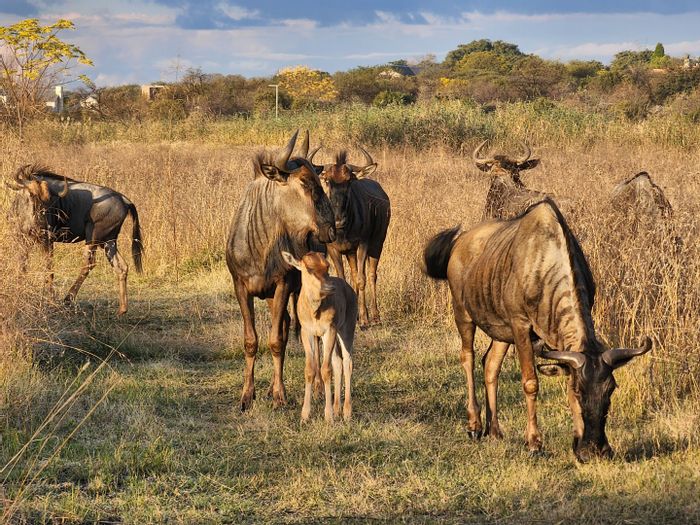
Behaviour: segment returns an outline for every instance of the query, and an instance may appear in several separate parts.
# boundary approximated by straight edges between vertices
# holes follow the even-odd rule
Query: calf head
[[[51,173],[46,170],[35,165],[27,165],[19,168],[15,173],[11,182],[6,182],[7,187],[19,193],[12,204],[9,216],[11,221],[15,222],[19,230],[23,234],[35,237],[39,237],[47,228],[47,219],[46,212],[56,199],[65,197],[69,193],[68,182],[64,177],[64,188],[59,191],[54,190],[48,182],[36,176],[42,173]]]
[[[298,130],[292,137],[284,150],[271,162],[259,156],[255,164],[256,171],[278,185],[276,208],[283,227],[287,233],[295,237],[314,236],[324,243],[332,242],[335,238],[334,218],[330,203],[321,185],[316,166],[306,156],[308,152],[308,134],[306,144],[306,151],[302,151],[302,156],[290,158],[298,135]]]
[[[341,151],[335,156],[334,163],[325,165],[321,177],[324,190],[329,197],[335,220],[336,231],[339,237],[343,239],[348,222],[348,203],[350,188],[353,182],[371,175],[376,170],[377,165],[367,151],[360,147],[364,160],[364,166],[353,165],[347,162],[347,152]]]
[[[652,343],[647,336],[638,348],[624,348],[578,352],[570,351],[545,351],[540,354],[545,358],[555,360],[556,364],[538,365],[538,370],[545,375],[570,375],[570,389],[573,397],[570,401],[576,425],[577,414],[580,413],[582,428],[575,428],[573,451],[580,462],[586,462],[596,456],[611,457],[613,453],[604,431],[612,394],[617,386],[613,375],[613,371],[629,362],[633,358],[651,351]]]
[[[282,257],[286,263],[300,271],[302,276],[302,293],[308,293],[314,297],[322,299],[332,294],[334,289],[330,280],[328,272],[329,268],[329,264],[326,258],[323,254],[316,252],[310,252],[306,254],[300,259],[296,259],[291,253],[284,251]]]

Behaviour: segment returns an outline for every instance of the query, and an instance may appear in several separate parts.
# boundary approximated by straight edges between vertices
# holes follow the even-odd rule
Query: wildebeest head
[[[574,399],[570,400],[572,411],[579,412],[583,427],[575,430],[573,449],[578,461],[585,462],[596,456],[611,457],[613,453],[606,436],[605,429],[612,394],[616,387],[613,371],[629,362],[633,358],[651,350],[652,342],[647,336],[638,348],[598,349],[583,352],[563,351],[541,351],[541,357],[556,360],[556,364],[538,365],[538,370],[545,375],[569,375]],[[576,427],[577,414],[575,412],[574,419]]]
[[[37,165],[27,165],[20,167],[15,173],[11,182],[5,182],[8,187],[18,193],[12,204],[10,219],[16,223],[21,233],[28,235],[39,236],[47,227],[46,211],[56,199],[65,197],[69,193],[68,179],[64,177],[64,186],[62,190],[57,190],[39,176],[43,175],[58,179],[58,176],[48,170]]]
[[[367,151],[360,147],[364,160],[363,167],[347,163],[347,152],[341,151],[335,156],[334,163],[325,165],[321,177],[324,189],[329,197],[334,215],[337,234],[342,237],[348,222],[348,202],[350,187],[353,181],[364,178],[372,174],[376,170],[377,165]]]
[[[282,256],[286,263],[300,271],[302,275],[302,291],[305,287],[311,289],[312,294],[316,295],[322,299],[333,293],[334,289],[333,285],[329,278],[329,263],[325,256],[321,253],[312,251],[304,255],[300,260],[295,258],[290,252],[282,252]]]
[[[672,208],[662,189],[652,181],[648,173],[643,171],[638,173],[629,179],[617,185],[613,190],[611,196],[611,204],[618,210],[633,216],[638,220],[644,219],[654,221],[661,219],[669,219],[672,215]]]
[[[276,195],[279,204],[277,208],[281,222],[287,232],[300,237],[310,234],[317,236],[322,243],[332,242],[335,238],[334,216],[328,198],[324,192],[315,166],[305,157],[308,153],[308,134],[306,144],[306,151],[302,151],[303,156],[291,157],[298,134],[298,130],[292,137],[283,151],[273,159],[267,159],[259,155],[255,163],[255,170],[279,186]]]
[[[484,139],[473,152],[472,157],[476,165],[479,169],[496,177],[503,178],[504,182],[509,182],[520,187],[524,187],[520,179],[520,171],[531,169],[535,167],[540,163],[539,159],[530,159],[531,151],[529,147],[524,143],[522,143],[524,151],[522,155],[514,159],[504,155],[496,155],[488,157],[480,157],[480,152],[488,141]]]

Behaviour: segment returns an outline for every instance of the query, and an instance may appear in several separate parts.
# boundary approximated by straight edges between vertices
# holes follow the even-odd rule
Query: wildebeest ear
[[[569,366],[565,365],[555,364],[538,364],[537,367],[538,371],[542,374],[549,377],[560,376],[566,376],[570,375],[571,371]]]
[[[284,251],[282,251],[282,256],[284,261],[291,266],[297,269],[301,270],[301,264],[299,260],[294,257],[291,253]]]
[[[521,170],[526,170],[531,169],[535,167],[539,164],[540,160],[541,159],[531,159],[527,161],[522,163],[518,163],[518,168]]]
[[[491,170],[492,164],[490,163],[476,163],[476,165],[481,171],[488,172]]]
[[[359,179],[361,179],[369,176],[376,171],[377,167],[377,163],[374,163],[367,166],[356,172],[354,172],[356,177]]]
[[[264,176],[269,179],[275,182],[282,183],[286,183],[289,176],[289,173],[284,172],[275,166],[266,164],[261,164],[261,170]]]

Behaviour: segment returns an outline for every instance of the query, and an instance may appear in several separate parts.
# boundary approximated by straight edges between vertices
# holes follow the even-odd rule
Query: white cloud
[[[224,14],[233,20],[238,21],[252,19],[260,19],[260,14],[259,10],[252,10],[227,2],[220,2],[217,6]]]

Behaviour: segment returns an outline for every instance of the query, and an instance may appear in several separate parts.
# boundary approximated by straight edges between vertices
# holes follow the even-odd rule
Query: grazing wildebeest
[[[358,296],[360,327],[368,327],[371,318],[372,324],[380,321],[376,292],[377,270],[391,216],[390,200],[379,183],[367,177],[375,171],[377,165],[364,149],[360,148],[365,160],[364,166],[358,166],[347,163],[347,153],[343,151],[337,154],[332,164],[325,165],[321,178],[325,190],[329,197],[335,218],[336,240],[326,246],[337,275],[344,279],[342,255],[348,259],[353,285]],[[369,303],[370,315],[368,316],[365,294],[365,283],[369,284]]]
[[[300,272],[286,264],[282,257],[282,251],[287,251],[300,258],[319,242],[326,243],[335,240],[334,220],[330,204],[323,190],[315,167],[304,156],[290,158],[298,135],[298,131],[292,137],[284,150],[277,157],[260,153],[254,160],[255,179],[249,184],[229,231],[226,252],[227,265],[231,273],[244,324],[245,371],[243,388],[240,405],[242,410],[249,409],[255,396],[254,377],[254,365],[258,346],[253,303],[253,297],[267,299],[271,317],[269,343],[274,365],[274,376],[270,390],[275,406],[286,404],[286,396],[282,375],[290,322],[287,306],[290,294],[298,292],[300,287]]]
[[[534,168],[540,163],[539,159],[530,159],[531,151],[529,147],[523,143],[524,153],[514,160],[504,155],[496,155],[488,157],[479,157],[480,153],[488,140],[484,140],[477,146],[472,155],[473,160],[478,168],[492,176],[491,182],[487,195],[483,219],[505,219],[510,218],[520,213],[530,205],[545,198],[548,194],[527,188],[522,182],[520,176],[521,171]]]
[[[54,242],[71,243],[85,241],[84,264],[78,277],[65,298],[65,302],[73,302],[82,284],[95,265],[95,252],[98,247],[103,247],[107,258],[119,278],[119,316],[127,312],[127,282],[128,266],[117,250],[117,238],[124,221],[129,214],[133,220],[132,241],[132,255],[136,271],[142,273],[142,256],[143,248],[138,215],[135,205],[122,194],[109,188],[60,176],[38,165],[26,165],[17,170],[9,187],[19,193],[12,204],[9,216],[22,238],[22,270],[25,270],[30,247],[39,243],[47,258],[47,283],[51,291],[53,283],[52,256]]]
[[[345,393],[343,408],[343,419],[350,420],[352,413],[351,380],[353,368],[352,358],[354,334],[358,311],[356,294],[343,278],[329,276],[328,272],[329,264],[323,255],[317,252],[309,252],[300,259],[287,252],[283,252],[283,257],[288,264],[301,272],[301,289],[297,305],[298,318],[301,324],[301,337],[306,356],[305,375],[305,395],[300,419],[306,422],[309,418],[311,406],[312,383],[318,378],[319,372],[320,339],[323,343],[323,363],[320,371],[325,389],[325,419],[329,422],[340,413],[341,381],[344,375]],[[335,391],[331,409],[331,358]]]
[[[509,344],[515,344],[520,364],[528,415],[525,438],[531,451],[541,450],[542,440],[537,424],[535,403],[538,390],[538,381],[534,366],[535,354],[555,360],[556,364],[537,367],[546,375],[569,374],[568,398],[574,421],[574,453],[581,462],[595,455],[612,455],[605,432],[605,426],[611,395],[616,386],[612,371],[633,358],[650,350],[652,342],[647,338],[639,349],[607,349],[596,336],[591,311],[594,302],[595,286],[588,264],[579,244],[553,201],[546,199],[511,220],[486,221],[462,233],[458,227],[442,232],[429,241],[424,253],[426,273],[433,278],[448,280],[453,300],[456,324],[462,340],[460,360],[466,376],[468,428],[472,437],[480,435],[482,428],[479,406],[475,395],[473,341],[476,325],[494,340],[483,359],[487,404],[486,425],[489,435],[500,437],[496,403],[498,375]]]
[[[632,220],[636,228],[640,223],[653,224],[665,221],[672,217],[673,211],[670,203],[661,188],[652,181],[648,173],[643,171],[617,185],[613,190],[611,196],[611,204],[616,211],[624,214],[626,219]]]

